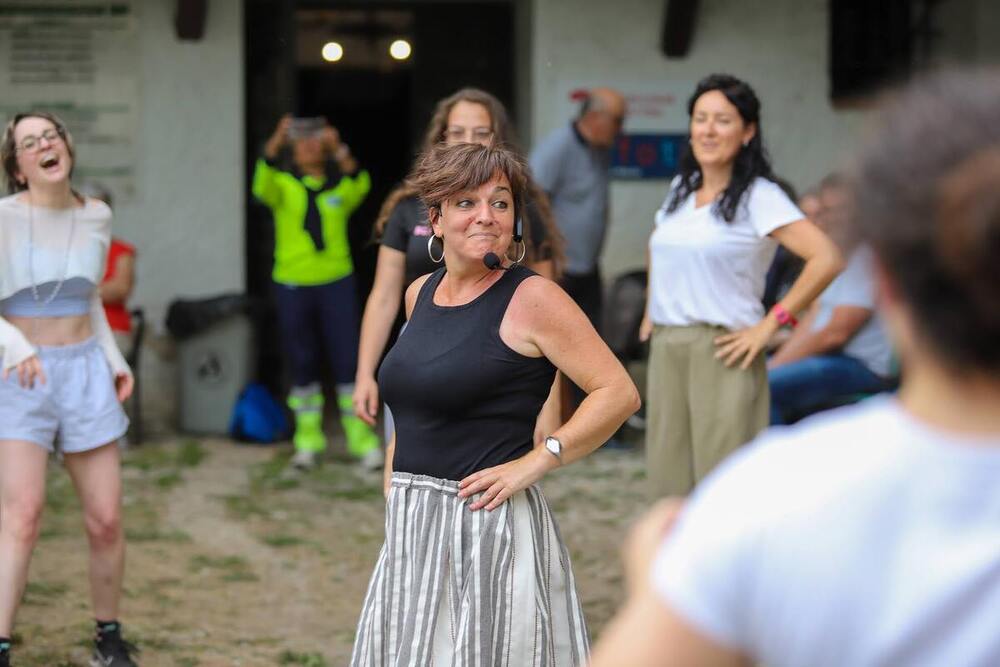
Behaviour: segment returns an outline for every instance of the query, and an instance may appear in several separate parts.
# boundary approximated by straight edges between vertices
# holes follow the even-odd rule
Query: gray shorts
[[[45,384],[36,383],[32,389],[20,386],[16,372],[12,370],[5,381],[0,381],[0,440],[17,440],[33,442],[53,452],[56,441],[63,453],[77,453],[91,450],[119,439],[125,434],[129,422],[117,398],[112,373],[102,350],[92,337],[84,342],[58,347],[39,347],[38,353],[46,378]]]

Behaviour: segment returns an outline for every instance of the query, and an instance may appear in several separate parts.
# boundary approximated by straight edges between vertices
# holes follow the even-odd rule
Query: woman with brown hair
[[[386,461],[386,541],[371,579],[355,641],[352,666],[489,664],[566,667],[586,664],[588,637],[566,550],[537,482],[551,470],[584,457],[603,443],[638,407],[638,390],[580,309],[556,283],[504,258],[518,233],[519,208],[527,189],[527,169],[519,156],[503,148],[464,144],[435,147],[421,161],[411,179],[428,211],[432,234],[441,244],[444,267],[411,283],[405,295],[408,324],[380,367],[379,382],[397,423]],[[544,446],[533,444],[535,420],[559,369],[588,394],[572,418],[547,436]]]
[[[855,174],[853,226],[858,240],[872,247],[881,313],[899,352],[903,373],[899,395],[876,398],[772,431],[730,458],[702,483],[677,517],[677,501],[664,503],[637,526],[626,554],[631,583],[629,599],[596,646],[593,667],[739,666],[748,665],[831,667],[845,665],[1000,665],[1000,327],[1000,76],[995,73],[938,75],[890,98],[865,142]]]
[[[110,242],[111,211],[103,202],[74,193],[69,182],[76,161],[72,141],[61,120],[48,113],[17,114],[4,130],[0,153],[10,195],[0,200],[0,358],[3,364],[0,385],[0,667],[9,665],[10,639],[14,618],[26,584],[30,559],[37,540],[44,503],[47,459],[57,442],[81,502],[90,550],[90,584],[96,630],[93,664],[111,667],[133,667],[133,647],[122,639],[118,617],[124,567],[125,543],[121,520],[122,489],[119,452],[114,443],[126,433],[128,422],[120,404],[132,393],[133,377],[113,338],[98,293]]]
[[[441,261],[439,245],[432,234],[427,212],[412,184],[405,182],[388,195],[375,226],[380,245],[373,287],[366,304],[362,320],[354,398],[355,414],[374,425],[379,406],[379,393],[375,373],[399,310],[404,289],[420,276],[433,272]],[[439,102],[429,124],[422,148],[423,154],[440,144],[476,143],[482,145],[500,145],[517,150],[514,132],[503,104],[491,94],[475,88],[464,88]],[[562,259],[562,245],[545,195],[534,182],[529,180],[525,197],[524,240],[513,249],[514,256],[545,278],[557,277]],[[553,401],[551,417],[557,418],[557,407]]]

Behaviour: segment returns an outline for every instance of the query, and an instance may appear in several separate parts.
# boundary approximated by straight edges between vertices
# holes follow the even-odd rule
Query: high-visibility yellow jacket
[[[318,178],[308,175],[299,176],[279,169],[260,158],[256,164],[252,187],[253,195],[272,210],[275,227],[275,246],[272,276],[275,282],[292,285],[315,285],[328,283],[350,275],[353,271],[347,228],[349,217],[363,201],[372,185],[367,171],[362,170],[351,176],[342,175],[336,183],[328,182],[328,178]]]

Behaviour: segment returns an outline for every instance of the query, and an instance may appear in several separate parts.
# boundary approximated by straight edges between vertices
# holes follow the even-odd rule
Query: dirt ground
[[[136,448],[125,453],[125,522],[128,541],[128,561],[123,615],[127,636],[140,646],[142,667],[197,667],[297,665],[309,667],[331,667],[348,664],[355,625],[367,582],[383,539],[383,505],[379,473],[365,473],[346,462],[332,460],[311,474],[291,478],[283,473],[290,449],[250,447],[221,440],[181,440]],[[646,506],[641,453],[604,450],[543,480],[542,484],[568,544],[591,633],[596,637],[621,599],[622,577],[618,549],[627,526]],[[15,655],[17,666],[71,667],[87,665],[91,624],[86,571],[86,544],[75,496],[64,470],[54,461],[49,473],[48,504],[24,602],[17,619]]]

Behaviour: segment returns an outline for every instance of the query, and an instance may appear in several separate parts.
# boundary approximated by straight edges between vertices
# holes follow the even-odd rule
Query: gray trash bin
[[[244,313],[234,313],[221,319],[202,331],[178,341],[179,395],[179,426],[181,431],[209,435],[226,435],[238,393],[255,377],[253,346],[253,331],[250,319]]]

